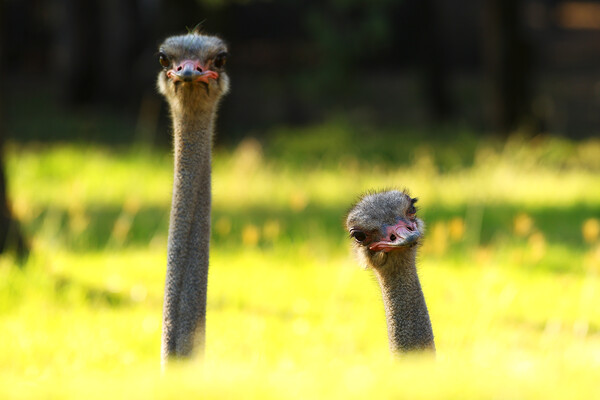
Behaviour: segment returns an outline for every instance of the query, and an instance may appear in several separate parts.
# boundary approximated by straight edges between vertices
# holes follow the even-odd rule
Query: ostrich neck
[[[395,257],[382,267],[374,269],[381,288],[387,321],[389,344],[393,353],[400,353],[409,351],[426,349],[435,350],[432,328],[426,304],[417,273],[415,262],[416,251],[410,250],[408,257]]]
[[[211,159],[213,128],[215,114],[214,110],[202,110],[198,112],[178,113],[172,108],[174,135],[174,178],[168,242],[167,271],[163,319],[162,357],[164,362],[171,357],[189,357],[193,351],[202,354],[204,350],[206,305],[210,231],[211,193]]]

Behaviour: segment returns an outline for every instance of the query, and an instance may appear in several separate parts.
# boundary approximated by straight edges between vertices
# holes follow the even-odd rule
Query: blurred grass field
[[[446,398],[450,399],[573,398],[592,399],[600,394],[600,139],[577,142],[548,137],[525,139],[517,135],[503,142],[448,130],[442,138],[409,130],[371,131],[335,120],[306,129],[275,128],[262,142],[249,138],[233,148],[216,148],[213,181],[213,221],[205,361],[174,366],[165,376],[160,374],[159,349],[172,167],[170,151],[133,146],[116,149],[86,144],[10,144],[7,149],[7,170],[13,209],[32,243],[33,252],[21,269],[10,256],[0,257],[0,398],[236,398]],[[369,271],[361,271],[349,251],[348,238],[342,224],[346,210],[362,191],[390,187],[406,187],[419,198],[420,214],[427,224],[427,238],[420,252],[419,270],[436,337],[437,358],[411,357],[394,362],[389,356],[383,307],[377,285]]]

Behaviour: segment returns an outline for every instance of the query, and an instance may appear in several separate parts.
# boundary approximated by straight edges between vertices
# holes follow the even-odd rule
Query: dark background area
[[[276,1],[196,0],[161,1],[157,0],[0,0],[0,147],[7,140],[24,143],[61,141],[98,142],[109,144],[143,143],[168,147],[170,142],[167,108],[154,88],[158,70],[157,47],[167,35],[184,33],[200,22],[205,32],[224,37],[231,47],[228,68],[233,88],[221,107],[217,144],[234,144],[245,136],[264,137],[271,127],[315,124],[337,115],[363,126],[429,129],[442,135],[451,134],[453,126],[480,134],[506,136],[517,130],[523,134],[551,133],[577,139],[598,135],[600,119],[600,1],[516,0],[377,0]],[[10,216],[5,194],[4,174],[0,174],[0,251],[10,236],[19,249],[25,247]]]
[[[155,91],[155,77],[159,69],[156,54],[157,47],[166,36],[187,31],[201,21],[205,31],[223,36],[230,44],[229,68],[233,87],[221,110],[219,141],[235,140],[252,132],[256,135],[272,125],[313,123],[333,114],[351,115],[373,124],[432,125],[439,123],[458,123],[480,132],[506,133],[519,128],[532,132],[549,132],[577,138],[595,135],[600,125],[600,2],[488,0],[363,1],[359,0],[299,1],[161,0],[34,0],[29,1],[3,0],[1,4],[2,54],[2,91],[6,136],[14,140],[99,140],[103,137],[86,137],[86,132],[50,122],[63,112],[104,119],[109,132],[111,120],[129,119],[135,128],[114,138],[106,131],[103,140],[153,139],[168,145],[168,135],[140,132],[154,125],[153,117],[165,124],[165,106]],[[34,129],[36,121],[43,123],[44,129]]]

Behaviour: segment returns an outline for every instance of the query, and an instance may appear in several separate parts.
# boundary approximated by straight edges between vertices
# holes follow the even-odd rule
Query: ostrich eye
[[[170,64],[170,62],[168,58],[163,52],[159,53],[159,62],[161,65],[161,66],[165,68],[169,66]]]
[[[221,52],[216,56],[214,61],[213,63],[216,68],[221,68],[225,66],[228,54],[225,52]]]
[[[415,199],[411,199],[411,204],[407,211],[407,214],[413,218],[417,211],[415,206],[414,205],[418,200],[418,198],[413,198]]]
[[[353,230],[351,233],[351,237],[353,237],[357,242],[361,243],[366,239],[366,235],[364,232],[356,230]]]

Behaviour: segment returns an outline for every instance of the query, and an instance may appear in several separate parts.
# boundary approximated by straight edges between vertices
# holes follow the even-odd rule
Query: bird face
[[[229,80],[225,70],[225,66],[227,58],[227,48],[224,42],[218,37],[202,35],[195,32],[185,35],[170,37],[161,45],[158,54],[159,62],[163,69],[159,74],[158,79],[159,91],[168,98],[176,96],[187,96],[191,94],[202,96],[204,100],[208,99],[217,100],[229,90]]]
[[[367,266],[380,266],[385,263],[390,256],[402,255],[408,251],[414,251],[415,246],[420,242],[424,229],[424,222],[416,217],[415,198],[411,198],[407,193],[394,190],[368,194],[362,197],[349,213],[346,222],[346,226],[354,243],[355,248],[359,256]]]

